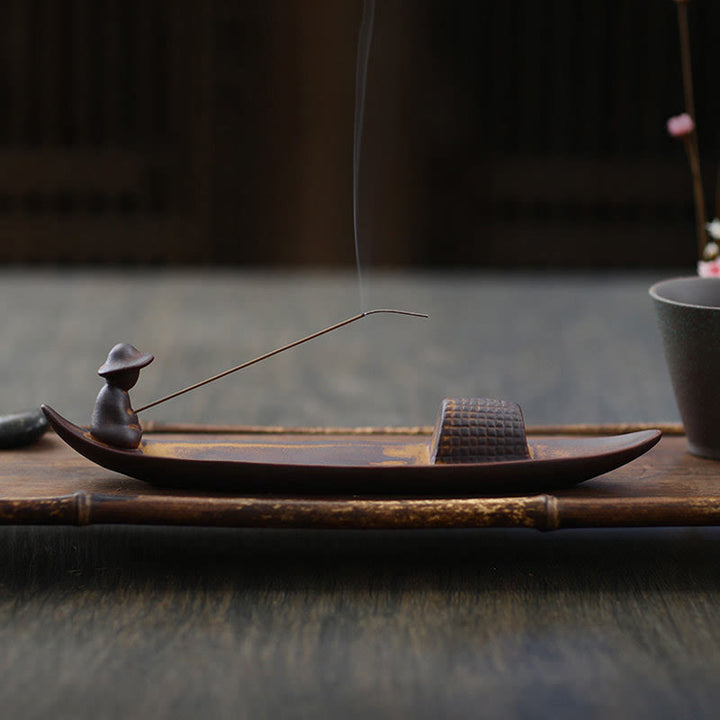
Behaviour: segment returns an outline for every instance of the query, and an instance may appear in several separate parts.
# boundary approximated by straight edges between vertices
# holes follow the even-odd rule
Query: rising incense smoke
[[[361,145],[364,119],[367,76],[375,10],[375,0],[364,0],[362,20],[359,34],[356,67],[356,86],[354,132],[353,159],[353,215],[355,254],[360,300],[361,311],[367,311],[364,282],[361,264],[359,240],[359,190]]]
[[[365,296],[365,290],[360,257],[358,220],[359,210],[359,174],[368,66],[375,10],[375,0],[364,0],[362,20],[359,34],[357,55],[353,161],[353,211],[355,254],[360,298],[361,312],[357,315],[253,359],[249,361],[182,389],[137,409],[134,413],[139,413],[198,388],[265,360],[273,356],[369,316],[377,314],[395,314],[425,318],[428,314],[394,309],[368,309]]]

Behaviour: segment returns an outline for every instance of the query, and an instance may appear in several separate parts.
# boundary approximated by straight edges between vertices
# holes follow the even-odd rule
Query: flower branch
[[[692,78],[691,54],[687,10],[687,6],[690,0],[673,0],[677,4],[685,110],[682,114],[670,118],[667,123],[668,133],[673,137],[682,139],[688,159],[691,171],[695,209],[698,250],[698,271],[700,275],[720,275],[720,249],[716,241],[720,239],[720,220],[716,217],[711,223],[707,223],[707,214],[700,162],[698,136],[695,118],[694,92]],[[720,213],[720,175],[719,173],[716,215]]]

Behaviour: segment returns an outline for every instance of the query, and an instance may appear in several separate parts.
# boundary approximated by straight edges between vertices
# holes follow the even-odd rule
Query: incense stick
[[[424,318],[428,318],[428,314],[394,309],[375,309],[366,311],[286,345],[271,351],[253,359],[187,387],[139,408],[134,412],[139,413],[219,379],[267,359],[273,356],[345,326],[371,315],[384,313],[389,314],[396,314]]]

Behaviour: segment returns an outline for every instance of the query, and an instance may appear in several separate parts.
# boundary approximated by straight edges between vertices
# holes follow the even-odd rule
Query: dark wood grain
[[[81,529],[0,528],[2,642],[0,700],[11,717],[97,717],[101,707],[103,717],[267,717],[477,717],[522,718],[559,717],[714,717],[720,694],[718,678],[720,536],[716,530],[581,531],[544,535],[527,531],[366,532],[258,531],[100,527]]]

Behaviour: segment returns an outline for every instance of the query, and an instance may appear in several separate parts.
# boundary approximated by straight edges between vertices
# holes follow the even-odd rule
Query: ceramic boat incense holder
[[[160,486],[241,493],[248,492],[350,494],[438,494],[459,493],[481,495],[537,492],[569,487],[628,463],[654,446],[662,434],[657,430],[648,430],[608,437],[541,438],[527,441],[519,406],[504,401],[477,399],[448,399],[443,402],[432,439],[394,434],[333,436],[290,434],[225,438],[219,443],[199,436],[180,440],[160,435],[143,441],[137,449],[119,449],[95,439],[88,429],[75,426],[49,407],[42,407],[48,420],[62,441],[99,466]]]
[[[407,311],[373,310],[351,318],[167,396],[134,411],[128,393],[153,357],[124,342],[115,346],[97,372],[106,381],[98,396],[89,429],[77,426],[46,405],[41,408],[57,435],[76,451],[98,465],[156,485],[233,492],[269,492],[351,494],[366,493],[443,494],[447,493],[498,494],[530,492],[569,487],[629,462],[652,447],[660,439],[660,431],[649,430],[611,437],[527,440],[521,407],[508,401],[476,398],[447,399],[443,401],[431,439],[391,434],[334,436],[277,435],[258,441],[257,437],[210,440],[199,437],[180,439],[169,437],[143,438],[137,413],[370,315],[382,312],[421,316]]]

